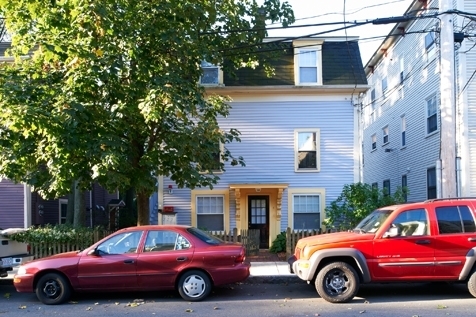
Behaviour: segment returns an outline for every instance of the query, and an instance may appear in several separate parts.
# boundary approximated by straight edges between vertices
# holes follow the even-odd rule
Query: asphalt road
[[[0,285],[0,317],[33,316],[115,316],[141,317],[150,316],[225,316],[229,317],[288,316],[323,316],[349,316],[422,317],[455,316],[459,317],[474,316],[476,299],[469,294],[465,285],[442,284],[383,284],[362,286],[356,298],[348,304],[331,304],[319,298],[313,286],[299,282],[287,284],[251,284],[245,283],[229,285],[217,288],[207,299],[201,302],[188,302],[181,299],[175,292],[121,293],[107,293],[74,295],[71,302],[56,306],[41,305],[34,294],[18,294],[12,285],[2,281]]]

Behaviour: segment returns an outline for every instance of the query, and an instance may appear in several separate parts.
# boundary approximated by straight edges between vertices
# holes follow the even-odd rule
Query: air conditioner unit
[[[218,85],[219,83],[219,67],[210,63],[203,61],[201,64],[202,69],[203,73],[201,77],[200,78],[200,84],[205,85]]]

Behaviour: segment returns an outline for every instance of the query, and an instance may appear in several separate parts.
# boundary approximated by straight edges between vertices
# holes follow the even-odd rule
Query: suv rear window
[[[466,232],[475,232],[476,230],[475,222],[471,212],[468,206],[451,206],[447,207],[436,207],[436,214],[438,225],[440,235],[441,234],[461,233]]]

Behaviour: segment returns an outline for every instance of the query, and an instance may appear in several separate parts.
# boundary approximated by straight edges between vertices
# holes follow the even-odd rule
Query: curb
[[[300,283],[305,283],[295,275],[290,275],[288,276],[250,276],[242,283],[249,284],[281,284]]]

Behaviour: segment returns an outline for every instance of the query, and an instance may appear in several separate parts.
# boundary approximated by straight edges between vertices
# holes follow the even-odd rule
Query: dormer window
[[[322,62],[321,43],[316,43],[315,41],[311,43],[304,41],[294,41],[294,51],[295,59],[294,57],[295,73],[295,81],[296,85],[322,85]]]
[[[222,84],[223,80],[223,76],[220,67],[211,63],[205,61],[201,61],[201,66],[203,74],[200,78],[200,84],[205,85],[211,86],[218,85]]]

